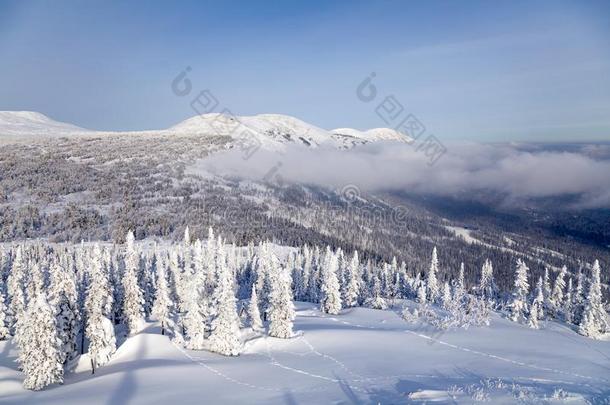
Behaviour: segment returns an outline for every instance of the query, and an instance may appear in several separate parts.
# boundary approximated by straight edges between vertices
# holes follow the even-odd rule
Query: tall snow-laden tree
[[[575,290],[572,299],[573,299],[572,312],[573,323],[578,325],[581,322],[586,300],[585,293],[585,279],[584,274],[580,268],[577,277],[577,282]]]
[[[61,351],[62,343],[57,333],[57,327],[54,312],[42,291],[38,291],[36,296],[31,297],[27,310],[18,320],[17,327],[19,329],[18,338],[16,342],[19,349],[18,361],[25,376],[23,384],[24,388],[32,390],[39,390],[50,384],[63,382],[63,367]]]
[[[259,308],[258,299],[255,286],[253,284],[252,288],[251,295],[248,307],[248,314],[250,321],[250,325],[253,330],[258,332],[263,330],[264,328],[261,318]]]
[[[493,271],[493,267],[492,262],[488,259],[486,259],[482,267],[481,272],[481,277],[479,285],[477,289],[477,294],[485,301],[493,306],[497,297],[498,293],[498,288],[495,282]]]
[[[549,310],[553,313],[550,315],[557,316],[563,310],[562,306],[564,301],[564,291],[566,286],[565,281],[565,276],[567,273],[567,269],[565,265],[561,269],[554,282],[550,298],[548,300],[550,304]]]
[[[140,257],[139,253],[135,245],[135,239],[132,231],[127,234],[126,241],[125,264],[125,270],[123,278],[124,301],[123,308],[123,316],[130,334],[134,334],[138,331],[143,320],[143,296],[138,281],[137,276],[139,267]]]
[[[517,262],[516,272],[514,284],[514,288],[511,301],[509,305],[510,313],[510,319],[515,322],[520,322],[526,320],[527,306],[527,297],[529,289],[528,278],[528,271],[529,269],[525,263],[519,258]]]
[[[5,303],[5,298],[4,287],[2,284],[2,280],[0,276],[0,341],[8,339],[10,336],[10,331],[7,325],[8,317],[8,308]]]
[[[322,293],[321,310],[323,313],[334,314],[339,314],[341,307],[341,298],[339,282],[337,277],[338,263],[338,257],[331,251],[330,246],[327,246],[322,272],[321,289]]]
[[[463,261],[460,265],[460,267],[457,280],[453,283],[453,299],[455,303],[460,304],[464,302],[465,294],[466,294],[465,281],[464,273],[465,271],[464,264]]]
[[[49,303],[53,307],[56,314],[58,334],[62,343],[62,363],[66,363],[76,357],[78,353],[77,348],[77,337],[79,330],[78,322],[79,318],[77,303],[77,290],[74,275],[70,270],[62,266],[58,258],[51,263],[50,270],[50,276]]]
[[[351,259],[348,264],[346,271],[347,283],[345,295],[345,307],[354,307],[358,305],[360,301],[361,288],[362,278],[360,272],[360,264],[357,250],[356,252],[355,250]]]
[[[426,294],[429,301],[434,303],[439,299],[440,293],[437,278],[437,274],[439,270],[439,266],[436,245],[433,249],[432,254],[429,270],[427,274],[426,284],[427,288]]]
[[[96,244],[91,258],[90,267],[90,280],[85,301],[86,319],[86,335],[89,341],[89,347],[88,351],[91,363],[92,373],[94,373],[97,367],[105,365],[110,359],[112,355],[116,350],[116,340],[114,331],[114,327],[108,317],[112,307],[109,283],[107,273],[103,267],[103,259],[100,247]]]
[[[564,299],[562,309],[564,316],[565,321],[569,323],[573,323],[573,283],[572,278],[569,278],[565,296],[564,295]]]
[[[242,345],[239,327],[239,317],[237,313],[236,300],[233,289],[233,281],[232,272],[226,266],[226,257],[223,244],[219,243],[217,247],[216,260],[216,270],[218,281],[215,293],[218,306],[218,312],[211,325],[212,331],[209,338],[210,350],[226,356],[235,356],[239,355]]]
[[[293,321],[295,317],[294,305],[292,299],[291,286],[292,282],[290,273],[281,267],[278,262],[277,258],[273,255],[271,263],[271,268],[270,275],[272,276],[271,289],[269,300],[269,335],[274,337],[283,338],[290,338],[293,334]]]
[[[452,304],[452,298],[451,289],[448,282],[444,282],[443,288],[441,296],[441,304],[444,309],[450,309],[450,308]]]
[[[583,335],[594,338],[598,338],[609,331],[609,327],[608,320],[608,316],[604,308],[602,297],[600,275],[600,265],[598,260],[595,260],[592,268],[587,297],[581,321],[579,324],[578,332]]]
[[[161,324],[161,334],[165,336],[165,330],[168,324],[170,317],[172,302],[170,298],[166,275],[166,267],[165,262],[162,258],[157,265],[157,275],[155,299],[153,304],[152,313]]]
[[[528,324],[530,328],[538,329],[539,326],[538,321],[544,318],[544,291],[543,280],[541,276],[538,280],[534,295],[534,298],[530,306],[529,314],[528,319]]]
[[[312,255],[308,245],[305,245],[302,250],[302,266],[301,275],[298,282],[295,286],[295,299],[305,301],[309,299],[308,294],[310,274],[312,265]]]
[[[551,297],[552,291],[550,279],[550,276],[548,267],[545,267],[545,269],[543,281],[543,293],[545,300],[544,304],[547,309],[550,306],[549,301]]]
[[[19,318],[24,314],[26,305],[24,288],[25,276],[25,260],[23,256],[23,250],[22,246],[18,246],[16,252],[15,257],[12,264],[12,268],[7,281],[7,291],[10,299],[9,310],[10,315],[9,328],[14,331],[15,325]]]

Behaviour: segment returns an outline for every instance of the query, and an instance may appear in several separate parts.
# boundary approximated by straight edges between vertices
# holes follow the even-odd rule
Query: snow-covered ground
[[[166,336],[160,335],[158,326],[151,322],[137,335],[123,343],[109,364],[90,374],[86,359],[82,359],[74,373],[67,373],[64,385],[53,385],[40,392],[25,391],[21,385],[23,376],[17,369],[15,347],[9,342],[0,342],[0,404],[55,404],[252,403],[402,403],[469,404],[480,401],[491,403],[570,403],[608,403],[610,396],[610,342],[587,339],[558,323],[549,323],[538,331],[493,316],[490,327],[451,330],[442,333],[417,324],[407,323],[394,312],[360,308],[344,310],[337,316],[322,315],[313,304],[297,303],[296,338],[285,340],[266,337],[249,340],[243,353],[238,358],[229,358],[203,351],[188,351],[172,344]]]

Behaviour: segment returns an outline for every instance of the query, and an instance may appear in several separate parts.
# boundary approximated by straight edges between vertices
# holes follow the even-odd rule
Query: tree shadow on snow
[[[126,371],[123,378],[106,403],[109,405],[126,405],[137,395],[137,381],[134,374],[136,369],[141,368],[140,365],[147,353],[147,344],[145,339],[138,348],[135,358],[135,360],[122,364]]]

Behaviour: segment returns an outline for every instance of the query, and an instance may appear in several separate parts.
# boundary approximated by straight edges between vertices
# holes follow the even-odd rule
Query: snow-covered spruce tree
[[[138,331],[143,320],[143,299],[142,292],[139,286],[137,277],[139,266],[140,256],[135,244],[135,240],[133,232],[129,231],[126,238],[125,267],[123,278],[124,301],[123,306],[123,318],[126,324],[129,334],[133,334]]]
[[[281,267],[274,254],[271,263],[270,276],[272,277],[270,297],[269,298],[269,336],[281,338],[290,338],[293,334],[293,321],[295,317],[294,305],[292,300],[291,287],[292,282],[290,273]]]
[[[417,295],[416,299],[418,303],[423,304],[427,303],[427,297],[426,292],[427,290],[426,285],[424,280],[420,280],[417,286]]]
[[[477,289],[477,295],[490,305],[493,307],[497,298],[498,294],[498,288],[495,282],[493,274],[493,267],[492,262],[488,259],[486,259],[482,267],[481,272],[481,277],[479,285]]]
[[[42,267],[46,265],[43,260],[30,260],[29,265],[29,278],[26,284],[26,306],[29,306],[29,301],[35,299],[39,291],[45,290],[45,280]]]
[[[565,321],[569,323],[573,323],[573,283],[572,278],[569,278],[565,296],[564,295],[564,300],[562,304],[562,313],[563,311]]]
[[[338,263],[338,258],[332,251],[328,245],[327,247],[322,272],[321,287],[322,297],[320,305],[321,312],[331,314],[339,314],[341,307],[341,298],[339,282],[337,277]]]
[[[580,324],[585,306],[586,297],[585,296],[585,278],[581,268],[579,270],[577,277],[577,282],[575,290],[573,295],[572,314],[573,323],[577,325]]]
[[[170,298],[168,285],[165,273],[166,273],[165,261],[159,257],[159,260],[157,268],[157,276],[155,298],[152,310],[152,313],[161,324],[161,334],[165,336],[165,330],[168,324],[170,317],[172,302]]]
[[[550,279],[549,270],[547,266],[545,269],[543,281],[543,293],[545,301],[544,302],[544,306],[547,310],[551,307],[550,302],[552,291]]]
[[[250,321],[250,325],[253,330],[259,332],[265,330],[261,318],[259,308],[258,299],[255,286],[253,285],[250,299],[248,307],[248,314]]]
[[[604,308],[602,297],[600,277],[600,265],[598,260],[595,260],[592,268],[587,297],[581,321],[579,324],[578,331],[582,335],[594,338],[598,338],[609,331],[608,316]]]
[[[233,281],[232,272],[226,266],[226,257],[222,243],[218,243],[216,257],[216,271],[218,279],[215,294],[215,299],[218,304],[218,312],[211,325],[212,330],[209,339],[209,346],[210,350],[226,356],[238,356],[241,350],[242,344],[240,337],[239,320],[236,305],[236,300],[233,289]]]
[[[311,271],[309,272],[308,289],[308,301],[315,303],[319,303],[320,299],[320,280],[321,262],[320,258],[321,254],[318,246],[315,246],[312,253],[312,258]]]
[[[510,319],[514,322],[520,322],[526,320],[527,306],[527,298],[529,290],[528,277],[528,271],[529,269],[525,263],[519,258],[517,261],[516,274],[514,284],[514,288],[509,306],[510,314]]]
[[[437,255],[437,250],[435,246],[432,252],[432,256],[428,273],[427,274],[426,284],[427,288],[426,294],[427,298],[430,302],[435,303],[439,299],[440,295],[440,290],[438,284],[437,278],[437,274],[439,269],[439,265]]]
[[[299,294],[297,298],[298,300],[307,301],[311,300],[308,294],[309,290],[309,283],[312,267],[312,252],[308,245],[305,245],[303,248],[302,277],[301,275],[302,284],[298,290],[297,290]]]
[[[12,265],[12,268],[7,281],[7,292],[10,299],[9,308],[9,312],[10,316],[9,321],[9,328],[14,333],[16,324],[25,311],[25,305],[26,305],[24,288],[25,276],[25,261],[23,255],[23,247],[18,245]]]
[[[59,337],[62,342],[62,363],[65,364],[76,357],[78,353],[77,346],[77,337],[79,330],[79,316],[77,304],[77,293],[76,284],[74,278],[74,273],[62,266],[58,258],[51,263],[50,270],[50,278],[49,303],[54,309],[56,315],[58,332]]]
[[[465,281],[464,274],[465,270],[463,261],[460,265],[460,267],[457,280],[454,281],[453,286],[453,291],[452,293],[454,302],[459,305],[463,303],[465,299],[466,290],[465,285]]]
[[[254,271],[256,275],[256,280],[255,285],[257,292],[257,296],[259,300],[259,307],[263,316],[263,320],[267,320],[269,305],[269,296],[271,287],[269,277],[271,257],[270,247],[269,247],[267,242],[259,243],[259,250],[255,260]]]
[[[371,291],[371,296],[365,301],[365,305],[370,308],[375,309],[379,309],[384,310],[388,308],[387,302],[381,295],[381,282],[378,275],[373,275],[373,285]]]
[[[201,299],[201,292],[203,281],[200,274],[196,274],[187,268],[183,275],[188,281],[188,287],[184,291],[184,312],[182,316],[182,322],[185,330],[186,344],[187,348],[193,350],[199,350],[203,349],[205,330],[205,324],[200,305]]]
[[[7,325],[8,317],[8,308],[5,302],[5,298],[4,287],[0,276],[0,341],[7,340],[10,336],[10,331]]]
[[[541,276],[538,280],[536,288],[534,294],[533,300],[530,306],[529,314],[528,319],[528,326],[534,329],[538,329],[539,327],[538,321],[544,318],[544,291],[543,280]]]
[[[550,306],[549,311],[551,312],[550,316],[556,317],[563,311],[564,295],[564,291],[566,286],[565,281],[565,277],[567,273],[567,269],[566,266],[563,266],[560,271],[555,280],[549,300]]]
[[[206,336],[211,330],[211,321],[216,316],[218,309],[218,305],[214,292],[218,283],[218,279],[216,271],[216,247],[209,241],[205,248],[202,243],[200,250],[198,249],[196,257],[196,263],[197,273],[200,278],[198,282],[201,287],[201,291],[200,308],[205,327],[204,328]]]
[[[88,352],[91,360],[92,373],[94,373],[97,367],[105,365],[116,350],[116,341],[114,327],[108,316],[112,308],[110,288],[107,273],[103,267],[103,259],[100,247],[96,244],[91,259],[90,266],[90,280],[85,301],[85,307],[87,323],[86,324],[86,335],[89,342]]]
[[[453,298],[451,293],[451,289],[448,282],[444,282],[443,288],[441,296],[441,304],[444,309],[450,309],[452,304],[452,300]]]
[[[53,309],[49,304],[43,292],[38,291],[36,296],[31,297],[27,311],[20,317],[16,327],[19,331],[16,341],[19,350],[18,361],[25,376],[23,384],[24,388],[32,390],[39,390],[50,384],[63,382],[63,367],[61,351],[62,343],[58,335],[56,321]]]

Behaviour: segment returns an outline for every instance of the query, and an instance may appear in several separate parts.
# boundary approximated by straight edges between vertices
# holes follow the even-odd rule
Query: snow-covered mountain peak
[[[87,130],[68,123],[56,121],[41,113],[29,111],[0,111],[0,136],[40,135],[49,135],[64,134],[82,132],[86,132]]]

